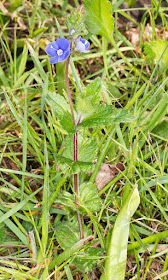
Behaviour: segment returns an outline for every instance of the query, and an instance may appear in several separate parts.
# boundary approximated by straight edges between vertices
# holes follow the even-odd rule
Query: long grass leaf
[[[113,280],[111,279],[120,280],[124,280],[126,266],[127,254],[127,246],[129,234],[129,230],[130,222],[131,218],[135,212],[140,202],[140,200],[138,190],[136,186],[135,189],[131,192],[117,217],[113,230],[112,235],[107,254],[107,257],[105,263],[105,271],[102,275],[100,279],[103,280]]]

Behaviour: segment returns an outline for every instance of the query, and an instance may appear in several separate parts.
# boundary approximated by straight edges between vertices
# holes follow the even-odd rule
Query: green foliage
[[[163,71],[167,70],[168,66],[168,45],[167,41],[159,40],[151,42],[145,42],[144,49],[144,51],[146,55],[148,60],[154,60],[155,63],[159,62],[159,66],[161,71]]]
[[[95,265],[97,262],[102,252],[102,249],[98,247],[91,247],[86,249],[82,252],[80,252],[80,253],[73,261],[73,263],[79,271],[85,272],[92,271],[94,269]]]
[[[131,6],[135,5],[136,0],[125,0],[125,2],[127,2],[129,6]]]
[[[88,118],[84,118],[83,121],[76,127],[97,127],[109,125],[113,123],[122,122],[128,122],[132,121],[134,117],[129,113],[127,112],[129,111],[119,109],[115,110],[114,111],[114,107],[111,105],[99,105],[98,109],[97,107],[97,112],[96,112],[89,117]]]
[[[84,4],[86,16],[86,25],[88,29],[88,31],[92,34],[104,36],[107,39],[111,38],[113,29],[114,27],[114,19],[111,14],[112,13],[111,11],[112,7],[110,2],[107,0],[84,0]]]
[[[130,219],[132,217],[139,205],[140,201],[139,193],[137,187],[135,187],[135,189],[130,193],[125,202],[120,212],[117,217],[113,230],[110,243],[108,249],[107,258],[105,262],[105,272],[101,275],[101,280],[109,280],[113,279],[120,280],[124,280],[125,278],[126,259],[127,257],[127,246],[129,234]]]
[[[69,134],[62,143],[62,148],[63,150],[62,155],[56,155],[57,162],[62,170],[66,170],[67,166],[71,169],[71,173],[78,173],[81,171],[88,172],[92,171],[93,167],[93,163],[92,163],[96,156],[97,152],[97,142],[95,138],[94,139],[88,138],[83,137],[81,133],[79,135],[79,132],[77,137],[78,141],[78,145],[77,147],[78,155],[78,161],[74,162],[74,136],[73,134]]]
[[[70,110],[68,102],[66,101],[64,97],[60,95],[53,92],[48,91],[48,95],[47,99],[49,104],[54,111],[56,116],[57,116],[63,129],[69,133],[74,133],[75,131],[73,123],[71,113],[70,115]]]
[[[66,18],[66,24],[68,29],[71,36],[74,37],[75,35],[75,37],[79,36],[80,33],[84,26],[84,16],[83,12],[82,7],[79,6],[78,8],[73,11],[73,13],[69,14]],[[72,35],[71,33],[72,31]]]
[[[164,120],[155,127],[152,132],[157,135],[167,140],[168,140],[168,122],[165,120]]]
[[[95,159],[97,152],[97,142],[95,138],[94,139],[88,138],[83,137],[83,135],[78,133],[77,139],[78,141],[78,148],[77,146],[78,152],[78,160],[80,161],[87,162],[91,162]],[[69,134],[69,135],[65,137],[65,139],[62,143],[63,152],[62,155],[63,156],[72,160],[74,160],[74,148],[73,150],[74,144],[74,136],[73,134]]]
[[[83,24],[83,6],[75,11],[70,2],[79,7],[79,0],[67,1],[59,0],[57,6],[54,0],[46,1],[2,1],[1,8],[5,7],[4,13],[0,15],[1,28],[0,45],[0,90],[1,105],[0,128],[0,196],[1,200],[0,219],[0,231],[1,253],[0,276],[5,279],[52,279],[55,272],[57,278],[73,279],[79,272],[82,279],[92,279],[92,271],[98,279],[104,271],[103,264],[127,244],[128,234],[131,242],[128,246],[128,252],[136,261],[136,269],[134,273],[126,271],[125,279],[132,278],[147,280],[148,275],[157,276],[157,271],[151,268],[151,260],[158,260],[158,268],[166,277],[167,259],[164,255],[167,248],[166,240],[168,232],[165,228],[168,222],[167,211],[168,158],[167,113],[167,89],[168,79],[165,72],[167,68],[167,51],[161,56],[167,43],[157,39],[157,14],[163,20],[159,24],[159,34],[166,38],[165,27],[167,23],[163,7],[159,8],[162,1],[152,1],[154,9],[144,7],[144,16],[139,24],[140,33],[146,35],[146,15],[150,14],[152,30],[151,38],[157,42],[149,42],[148,61],[142,57],[144,36],[140,36],[140,43],[137,49],[129,38],[119,31],[117,17],[118,13],[137,24],[126,12],[119,10],[123,0],[83,1],[85,5],[88,34]],[[46,44],[50,41],[63,36],[74,41],[78,35],[84,37],[91,42],[91,52],[80,55],[74,52],[75,41],[70,59],[69,76],[75,119],[81,121],[77,126],[73,126],[70,108],[66,91],[65,64],[50,65],[45,53]],[[125,204],[135,182],[140,190],[141,200],[140,211],[136,211],[135,219],[126,221],[121,225],[123,230],[116,231],[117,220],[121,219],[121,211],[126,217]],[[98,193],[94,183],[97,175],[107,178],[109,174],[102,168],[102,163],[110,165],[109,173],[117,173],[115,167],[120,161],[126,166],[125,170],[114,175],[113,179]],[[75,204],[75,193],[73,187],[73,173],[78,173],[79,189],[79,208]],[[73,135],[76,130],[78,135],[78,162],[74,161]],[[85,238],[80,240],[77,212],[81,215]],[[68,13],[70,21],[68,27],[70,33],[74,27],[76,33],[69,36],[64,20]],[[115,238],[111,244],[106,236],[111,236],[109,228],[114,228]],[[147,255],[144,265],[138,258],[140,252]],[[118,267],[123,276],[125,271],[118,260],[113,270]],[[22,23],[28,27],[25,41]],[[112,252],[109,258],[105,250],[111,246]],[[154,219],[158,233],[152,233]],[[61,239],[56,238],[57,225]],[[153,67],[153,61],[157,63],[157,67]],[[136,223],[144,217],[140,225]],[[110,16],[114,11],[115,19]],[[128,231],[129,224],[133,224]],[[150,66],[146,65],[149,60]],[[62,227],[65,231],[63,236]]]
[[[6,236],[6,229],[4,228],[0,228],[0,244],[3,244],[4,241]]]
[[[77,113],[78,111],[80,115],[86,117],[90,116],[94,112],[96,111],[98,106],[100,102],[101,96],[101,79],[98,77],[86,87],[82,93],[77,96],[76,101],[76,107]]]
[[[11,4],[10,7],[10,11],[13,11],[17,9],[15,8],[17,8],[22,4],[23,0],[9,0],[10,4]]]
[[[79,240],[80,242],[80,235],[77,221],[76,217],[75,219],[74,217],[72,221],[60,222],[56,225],[56,237],[57,241],[62,249],[66,250],[72,248]],[[73,260],[72,262],[76,267],[79,271],[86,272],[92,270],[94,267],[98,257],[99,257],[103,249],[99,248],[88,248],[77,254],[77,255]],[[84,238],[90,235],[92,230],[88,229],[84,224],[83,226],[84,234]]]
[[[112,96],[112,97],[116,98],[120,98],[121,97],[121,93],[118,88],[114,86],[109,82],[107,82],[109,81],[105,82],[105,86],[107,90]]]
[[[100,210],[101,208],[101,203],[96,186],[96,185],[90,182],[86,182],[79,185],[79,198],[82,204],[82,205],[79,206],[79,209],[82,214],[86,214],[86,208],[90,210],[93,213]],[[74,195],[69,193],[70,192],[62,191],[58,198],[57,200],[56,198],[56,202],[61,204],[65,206],[65,207],[69,206],[70,207],[74,210],[76,210],[75,204],[74,201]]]
[[[55,157],[57,161],[58,166],[60,167],[63,172],[66,172],[68,166],[70,170],[70,171],[72,174],[79,173],[81,171],[88,173],[89,172],[93,170],[93,163],[91,162],[86,162],[70,160],[71,159],[62,156],[56,155]]]
[[[95,212],[100,210],[101,208],[101,203],[96,186],[96,185],[90,182],[86,183],[84,183],[80,185],[79,192],[80,199],[85,206],[92,212]],[[82,213],[86,213],[87,212],[83,209],[81,209]]]
[[[74,162],[74,136],[73,134],[69,134],[62,143],[62,147],[63,151],[62,150],[62,155],[56,155],[57,162],[62,170],[66,170],[67,166],[71,169],[71,173],[78,173],[81,171],[85,172],[89,172],[92,171],[93,167],[93,163],[92,163],[96,156],[97,152],[97,142],[95,138],[93,139],[85,137],[80,133],[79,132],[77,136],[78,144],[77,148],[78,156],[78,161]]]
[[[74,216],[72,221],[59,222],[56,226],[55,232],[57,241],[62,249],[67,249],[71,247],[77,242],[80,240],[80,234],[76,216],[75,218]],[[91,230],[89,229],[84,225],[83,224],[84,233],[84,237],[91,235]]]

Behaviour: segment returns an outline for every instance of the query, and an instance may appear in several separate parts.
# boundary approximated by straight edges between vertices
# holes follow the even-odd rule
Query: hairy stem
[[[71,95],[69,87],[69,80],[68,71],[70,56],[67,58],[66,65],[66,87],[68,95],[69,102],[70,106],[71,113],[74,126],[75,126],[75,120],[73,108],[72,102]]]
[[[70,56],[69,56],[66,63],[66,88],[67,90],[70,107],[72,118],[72,119],[74,126],[76,125],[75,120],[74,114],[73,107],[70,90],[69,87],[69,83],[68,68],[69,64]],[[74,174],[74,189],[77,196],[75,196],[75,204],[78,209],[79,206],[79,202],[77,197],[79,193],[79,174]],[[78,160],[77,151],[77,129],[74,134],[74,161],[76,162]],[[77,216],[80,232],[80,238],[83,239],[83,232],[82,221],[81,216],[79,212],[77,212]],[[80,120],[80,116],[77,121],[77,124],[79,124]]]

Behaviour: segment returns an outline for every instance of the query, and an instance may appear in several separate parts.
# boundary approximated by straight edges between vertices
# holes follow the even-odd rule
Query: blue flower
[[[68,57],[70,54],[70,47],[69,49],[70,44],[68,40],[64,38],[60,38],[53,42],[51,42],[49,43],[46,48],[46,53],[50,56],[54,56],[48,60],[51,64],[59,62],[59,63],[65,61]]]
[[[86,53],[90,51],[88,48],[89,48],[90,44],[87,40],[84,39],[80,36],[76,41],[77,45],[76,43],[76,49],[84,53]]]

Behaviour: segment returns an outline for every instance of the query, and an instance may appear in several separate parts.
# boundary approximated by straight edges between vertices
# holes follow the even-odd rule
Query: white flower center
[[[64,53],[63,52],[60,48],[58,51],[57,49],[57,55],[60,56]]]

